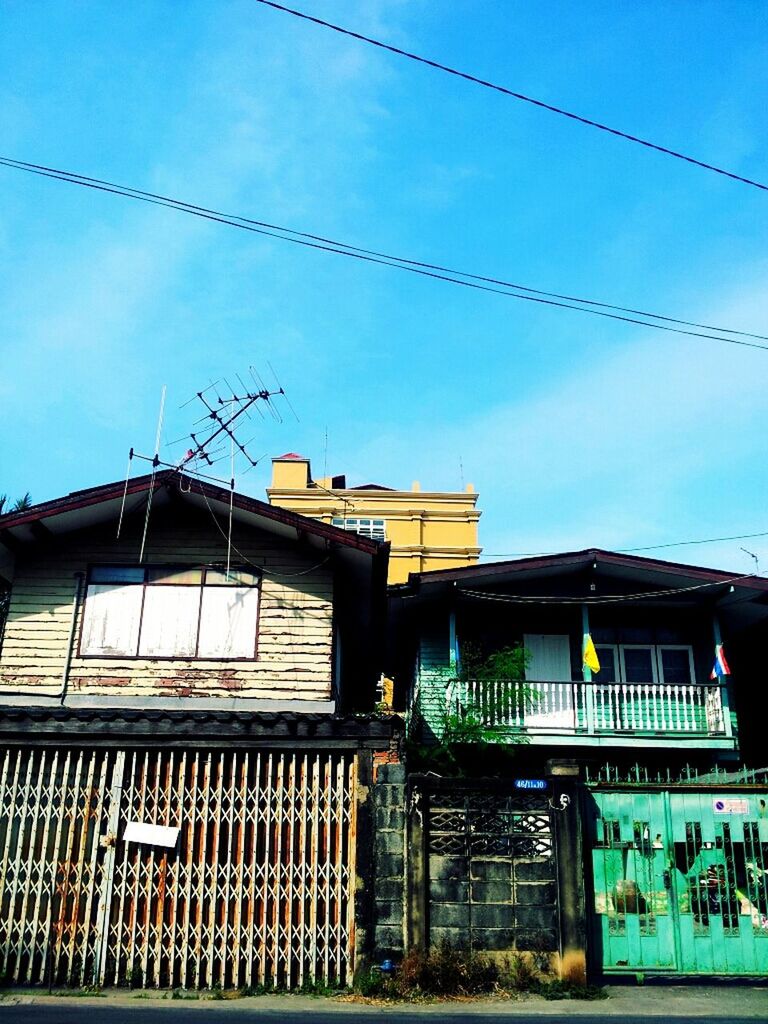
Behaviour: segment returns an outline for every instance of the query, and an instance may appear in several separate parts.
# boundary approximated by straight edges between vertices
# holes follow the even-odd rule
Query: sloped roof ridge
[[[166,469],[153,473],[127,480],[118,481],[72,492],[62,497],[33,505],[19,512],[10,512],[0,516],[0,531],[42,520],[48,517],[61,514],[122,497],[124,493],[135,494],[153,486],[157,489],[161,487],[176,484],[183,474],[178,469]],[[344,546],[357,548],[371,554],[377,554],[385,547],[382,543],[282,508],[238,492],[234,492],[233,505],[236,509],[253,513],[303,532],[326,538]],[[231,492],[227,488],[188,476],[189,490],[185,488],[182,494],[195,493],[229,503]]]
[[[744,579],[745,584],[768,590],[768,577],[759,576],[677,562],[640,555],[593,547],[579,550],[475,564],[458,568],[429,570],[418,574],[411,574],[411,580],[427,583],[459,577],[473,578],[485,575],[499,575],[506,570],[512,571],[571,565],[592,560],[605,562],[614,565],[650,569],[667,570],[676,574],[727,581]]]

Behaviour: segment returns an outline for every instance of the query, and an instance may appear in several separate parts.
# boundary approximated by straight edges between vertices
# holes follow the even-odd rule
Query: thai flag
[[[725,657],[722,644],[717,644],[715,652],[715,662],[709,678],[713,680],[719,677],[730,675],[731,672]]]

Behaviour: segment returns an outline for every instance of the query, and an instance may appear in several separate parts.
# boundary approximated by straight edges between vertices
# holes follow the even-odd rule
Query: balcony
[[[681,685],[650,683],[542,682],[521,683],[505,680],[452,680],[446,688],[446,709],[449,714],[472,715],[499,732],[500,741],[523,733],[530,742],[551,742],[562,735],[570,744],[667,746],[691,741],[690,745],[731,748],[735,745],[724,687],[716,683]]]

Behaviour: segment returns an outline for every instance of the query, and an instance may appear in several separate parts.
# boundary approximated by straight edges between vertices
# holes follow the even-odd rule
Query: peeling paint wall
[[[78,650],[83,614],[83,599],[78,612],[68,687],[71,694],[182,697],[237,696],[282,699],[327,700],[331,695],[333,610],[333,579],[330,563],[316,550],[304,551],[297,544],[235,522],[233,537],[232,566],[254,566],[262,572],[256,659],[231,661],[116,657],[79,657]],[[28,688],[30,693],[54,693],[59,687],[66,662],[77,572],[85,572],[93,564],[137,564],[144,513],[125,521],[119,542],[114,524],[43,541],[18,556],[11,603],[0,660],[0,688]],[[151,513],[144,563],[149,564],[200,565],[222,564],[227,558],[227,543],[209,514],[180,506]]]

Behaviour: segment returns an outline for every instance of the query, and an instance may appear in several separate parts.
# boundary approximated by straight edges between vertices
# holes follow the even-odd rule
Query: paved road
[[[199,1024],[309,1024],[339,1024],[344,1021],[386,1020],[388,1024],[424,1024],[433,1015],[399,1010],[389,1007],[350,1007],[342,1012],[318,1009],[310,1013],[266,1009],[250,1006],[225,1007],[203,1003],[181,1002],[164,1005],[143,1006],[138,1002],[128,1005],[77,1005],[81,1002],[74,998],[71,1003],[19,1005],[0,1004],[0,1021],[4,1024]],[[525,1024],[574,1024],[574,1018],[581,1024],[604,1024],[607,1018],[602,1014],[545,1012],[520,1013],[513,1016],[489,1013],[484,1008],[482,1012],[453,1012],[439,1018],[444,1021],[448,1017],[452,1024],[496,1024],[505,1019]],[[696,1016],[669,1016],[664,1019],[679,1024],[722,1024],[725,1018],[721,1015],[712,1017]],[[621,1018],[623,1024],[648,1024],[648,1015]],[[727,1017],[729,1024],[754,1024],[758,1017]]]

